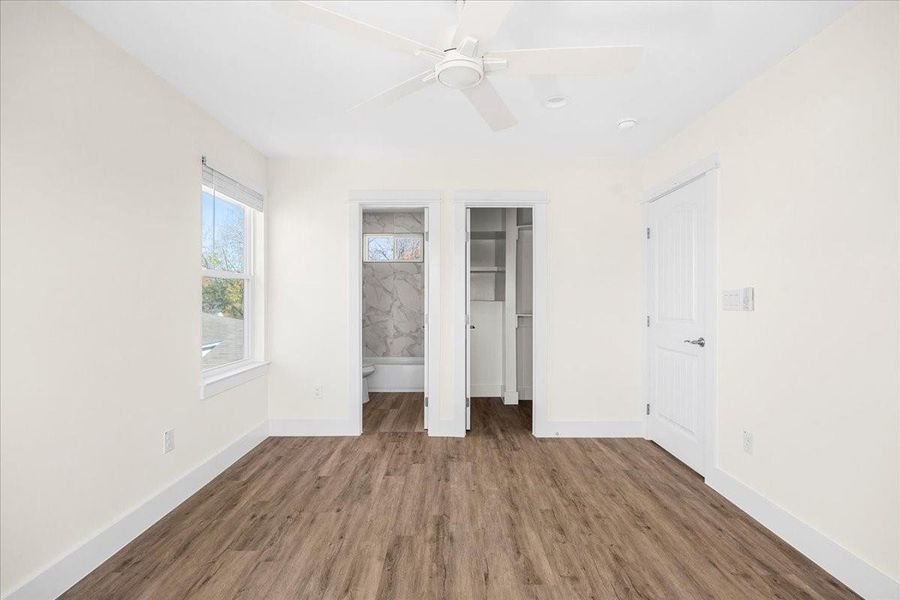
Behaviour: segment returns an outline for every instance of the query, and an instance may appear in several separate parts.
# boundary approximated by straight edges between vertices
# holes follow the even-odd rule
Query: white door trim
[[[696,164],[680,172],[661,184],[647,191],[639,197],[639,202],[643,204],[650,203],[684,186],[707,173],[719,168],[720,164],[719,158],[717,154],[713,154]]]
[[[505,243],[505,265],[516,265],[516,268],[508,267],[505,273],[504,334],[504,373],[502,395],[504,404],[511,405],[519,404],[519,396],[517,378],[518,374],[517,353],[517,335],[518,323],[516,294],[517,290],[516,272],[518,267],[516,261],[519,233],[517,225],[517,211],[509,210],[504,212],[505,227],[507,232]],[[510,236],[509,232],[516,232]]]
[[[703,466],[701,475],[705,477],[718,468],[717,413],[717,394],[718,266],[718,241],[717,212],[719,192],[719,161],[716,154],[671,178],[664,186],[657,187],[643,195],[644,229],[641,233],[644,238],[643,253],[642,299],[643,309],[642,319],[646,320],[650,314],[649,282],[651,265],[645,230],[649,227],[649,208],[650,204],[702,177],[706,178],[709,204],[704,212],[706,216],[705,255],[707,262],[706,294],[708,298],[706,320],[707,325],[706,346],[709,361],[706,373],[703,413]],[[649,439],[646,409],[650,401],[649,338],[650,328],[644,323],[642,339],[642,391],[641,395],[645,437]]]
[[[453,278],[456,299],[453,304],[454,352],[453,359],[454,389],[452,421],[447,429],[451,435],[465,436],[466,373],[465,364],[466,324],[465,287],[467,274],[465,257],[466,233],[466,209],[479,207],[494,208],[531,208],[533,212],[533,379],[533,434],[538,437],[551,436],[548,412],[547,385],[549,364],[548,357],[549,325],[549,245],[547,213],[549,198],[547,193],[530,191],[459,191],[454,194],[454,261]]]
[[[427,209],[429,240],[425,259],[428,263],[428,304],[427,308],[428,346],[425,350],[429,376],[425,393],[428,399],[428,425],[436,422],[439,416],[440,330],[440,226],[441,193],[431,191],[380,191],[350,191],[349,198],[349,332],[350,337],[349,350],[348,395],[350,422],[350,429],[357,435],[362,433],[362,329],[362,212],[366,209]],[[437,434],[429,428],[429,435]]]

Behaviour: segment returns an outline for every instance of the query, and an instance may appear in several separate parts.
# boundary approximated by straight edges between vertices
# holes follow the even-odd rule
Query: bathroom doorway
[[[351,199],[351,371],[350,394],[360,433],[379,432],[425,432],[429,429],[430,409],[437,390],[432,374],[437,370],[431,359],[438,354],[432,351],[438,342],[436,333],[438,269],[435,229],[438,213],[439,195],[406,200],[369,191],[362,200]]]
[[[378,431],[424,431],[427,427],[424,404],[425,376],[424,352],[426,331],[425,314],[427,267],[425,233],[425,209],[373,209],[364,209],[362,223],[363,249],[362,262],[363,418],[363,432]]]

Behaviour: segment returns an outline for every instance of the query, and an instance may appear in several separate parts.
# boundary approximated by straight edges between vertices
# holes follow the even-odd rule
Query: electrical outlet
[[[323,386],[321,385],[315,385],[314,388],[314,399],[319,400],[323,399]]]
[[[753,436],[751,432],[744,430],[742,436],[743,447],[743,451],[751,456],[753,453]]]
[[[164,431],[164,453],[168,453],[174,450],[175,446],[175,437],[174,439],[175,431],[173,430],[175,429]]]

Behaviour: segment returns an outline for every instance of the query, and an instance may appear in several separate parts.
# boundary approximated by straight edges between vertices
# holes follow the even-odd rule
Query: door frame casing
[[[428,378],[425,395],[428,399],[427,418],[429,425],[428,434],[432,435],[431,425],[439,419],[439,364],[441,336],[440,328],[440,227],[441,193],[436,191],[350,191],[349,198],[349,368],[348,376],[349,412],[352,430],[359,436],[363,431],[361,395],[362,391],[362,234],[362,213],[368,209],[395,209],[399,211],[425,209],[427,214],[428,237],[426,257],[428,272],[427,290],[426,323],[428,330],[428,341],[425,356]]]
[[[515,191],[457,191],[454,195],[454,267],[453,272],[455,300],[453,306],[454,351],[453,358],[454,372],[452,425],[447,429],[454,436],[465,437],[466,389],[466,313],[465,290],[467,274],[466,256],[466,209],[471,208],[531,208],[533,223],[533,306],[532,310],[533,338],[532,358],[533,370],[532,433],[537,437],[552,437],[549,425],[547,386],[549,359],[549,242],[547,212],[549,199],[547,192]]]
[[[650,207],[652,203],[696,181],[703,179],[707,191],[704,224],[705,255],[707,275],[704,292],[707,298],[705,319],[707,331],[705,335],[707,364],[705,370],[702,414],[702,452],[703,462],[701,476],[708,477],[718,466],[717,410],[718,402],[717,370],[718,328],[718,228],[719,172],[720,164],[718,155],[713,155],[679,173],[662,184],[643,194],[640,200],[642,204],[644,231],[650,226]],[[650,404],[651,381],[650,362],[650,326],[643,325],[641,356],[641,378],[642,382],[641,405],[645,439],[650,439],[646,406]],[[647,319],[651,313],[650,283],[651,279],[651,258],[646,237],[642,246],[643,260],[642,289],[642,319]]]

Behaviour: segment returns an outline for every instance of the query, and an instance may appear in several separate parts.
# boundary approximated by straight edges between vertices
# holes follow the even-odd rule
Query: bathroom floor
[[[368,402],[363,405],[363,429],[365,434],[372,433],[397,432],[425,432],[424,425],[424,413],[423,394],[419,392],[370,392]]]
[[[857,598],[848,589],[704,484],[701,478],[653,443],[642,439],[536,439],[530,434],[530,403],[505,407],[499,399],[475,399],[472,408],[472,429],[465,438],[434,438],[420,434],[422,394],[377,394],[365,405],[366,433],[360,437],[269,438],[68,591],[63,598],[296,599],[624,599],[628,598],[803,599]]]

